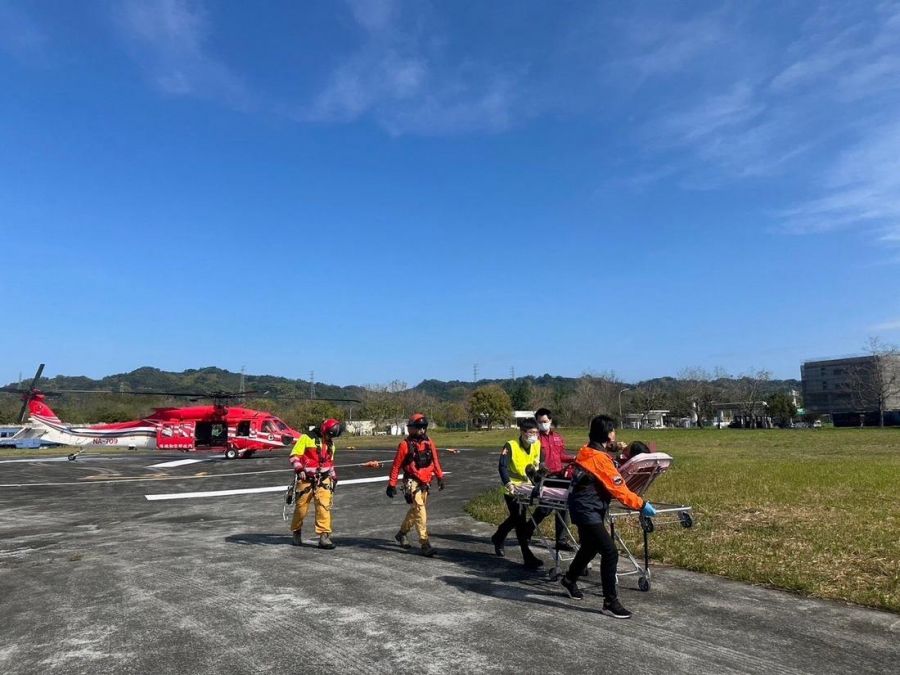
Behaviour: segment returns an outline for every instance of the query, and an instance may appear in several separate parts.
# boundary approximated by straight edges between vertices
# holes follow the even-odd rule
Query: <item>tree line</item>
[[[489,426],[510,421],[514,410],[533,410],[540,406],[553,409],[557,423],[569,426],[586,425],[593,415],[604,413],[617,418],[622,415],[666,408],[673,417],[690,417],[694,412],[700,420],[714,418],[716,402],[744,403],[750,416],[760,401],[772,399],[784,416],[790,412],[790,389],[800,389],[798,380],[775,380],[763,369],[732,376],[723,371],[692,368],[681,372],[677,377],[663,377],[635,383],[624,382],[612,372],[585,373],[575,379],[548,375],[471,382],[426,380],[412,388],[399,379],[389,383],[341,387],[315,382],[314,388],[316,396],[359,399],[359,403],[340,403],[308,399],[312,389],[309,381],[269,376],[244,376],[244,385],[248,393],[242,406],[270,411],[298,429],[328,417],[354,420],[369,419],[380,425],[402,423],[411,412],[424,411],[436,425],[453,428]],[[97,395],[62,395],[49,402],[62,420],[75,423],[108,422],[140,418],[156,407],[197,405],[181,397],[128,397],[128,391],[238,391],[241,375],[213,367],[174,373],[144,367],[133,372],[97,379],[61,376],[40,380],[39,389],[99,389],[115,392]],[[0,396],[0,421],[13,422],[21,404],[15,396]]]

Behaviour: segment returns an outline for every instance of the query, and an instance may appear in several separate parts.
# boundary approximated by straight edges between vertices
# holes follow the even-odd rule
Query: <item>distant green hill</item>
[[[615,414],[621,404],[625,413],[644,407],[669,409],[676,415],[687,415],[694,401],[705,400],[704,414],[708,415],[710,401],[736,401],[745,399],[752,390],[755,400],[762,400],[774,393],[800,388],[799,380],[766,380],[750,386],[747,379],[723,377],[703,382],[664,377],[633,383],[626,383],[602,378],[571,378],[545,374],[511,379],[485,379],[474,382],[425,379],[414,387],[400,391],[389,387],[375,392],[361,386],[339,386],[316,382],[315,395],[320,398],[361,399],[364,405],[353,404],[357,415],[394,419],[419,409],[426,410],[439,423],[458,417],[458,404],[464,404],[474,389],[491,384],[501,385],[510,395],[515,408],[523,409],[536,405],[545,405],[555,410],[562,422],[583,423],[598,411]],[[97,380],[84,376],[59,376],[41,379],[37,387],[46,390],[71,389],[112,391],[112,395],[66,395],[52,399],[51,405],[61,418],[69,422],[116,421],[140,417],[156,406],[190,405],[187,399],[162,396],[148,397],[122,396],[118,393],[149,391],[210,393],[221,391],[239,392],[241,375],[221,368],[209,367],[173,372],[142,366],[132,372],[110,375]],[[309,418],[343,414],[350,411],[314,404],[308,400],[311,390],[310,381],[269,375],[245,375],[244,382],[248,406],[272,411],[297,425]],[[15,422],[21,403],[14,395],[0,396],[0,422]],[[631,392],[622,397],[620,391]]]

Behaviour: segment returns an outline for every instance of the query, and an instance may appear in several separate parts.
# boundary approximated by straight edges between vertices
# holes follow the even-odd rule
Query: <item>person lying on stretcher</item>
[[[640,454],[649,453],[653,452],[646,444],[640,441],[633,441],[631,444],[625,444],[620,442],[617,444],[620,450],[618,455],[615,460],[616,467],[621,467],[631,459]]]

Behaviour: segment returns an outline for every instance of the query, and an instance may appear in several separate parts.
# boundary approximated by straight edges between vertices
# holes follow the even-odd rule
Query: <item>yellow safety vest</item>
[[[515,484],[522,484],[529,480],[526,473],[527,466],[533,466],[536,470],[539,466],[541,445],[539,440],[532,444],[527,451],[522,447],[517,439],[508,441],[510,449],[509,468],[510,480]]]
[[[322,451],[322,440],[319,438],[314,439],[307,434],[303,433],[296,441],[290,454],[290,456],[299,455],[301,456],[305,454],[306,450],[310,448],[316,448],[318,453]],[[332,441],[331,455],[333,459],[336,448]]]

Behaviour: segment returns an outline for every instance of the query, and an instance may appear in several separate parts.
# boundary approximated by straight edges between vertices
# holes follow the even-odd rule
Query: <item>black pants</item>
[[[599,553],[601,557],[600,570],[602,589],[605,597],[611,599],[617,597],[616,584],[616,573],[618,558],[618,552],[614,541],[606,527],[604,522],[577,525],[580,541],[580,547],[566,574],[570,581],[577,580],[587,567],[588,563]]]
[[[528,522],[528,538],[530,539],[533,535],[537,525],[539,525],[546,517],[553,517],[554,512],[558,513],[560,517],[554,517],[555,531],[555,540],[557,544],[568,543],[566,531],[566,525],[568,521],[568,512],[551,509],[547,507],[539,507],[533,512],[532,517],[533,522]]]
[[[496,532],[492,537],[492,541],[502,544],[511,531],[515,530],[517,539],[523,554],[523,558],[527,561],[535,558],[528,545],[529,533],[528,523],[526,521],[524,509],[516,502],[515,498],[509,495],[504,495],[504,499],[510,514],[507,519],[500,524]]]

